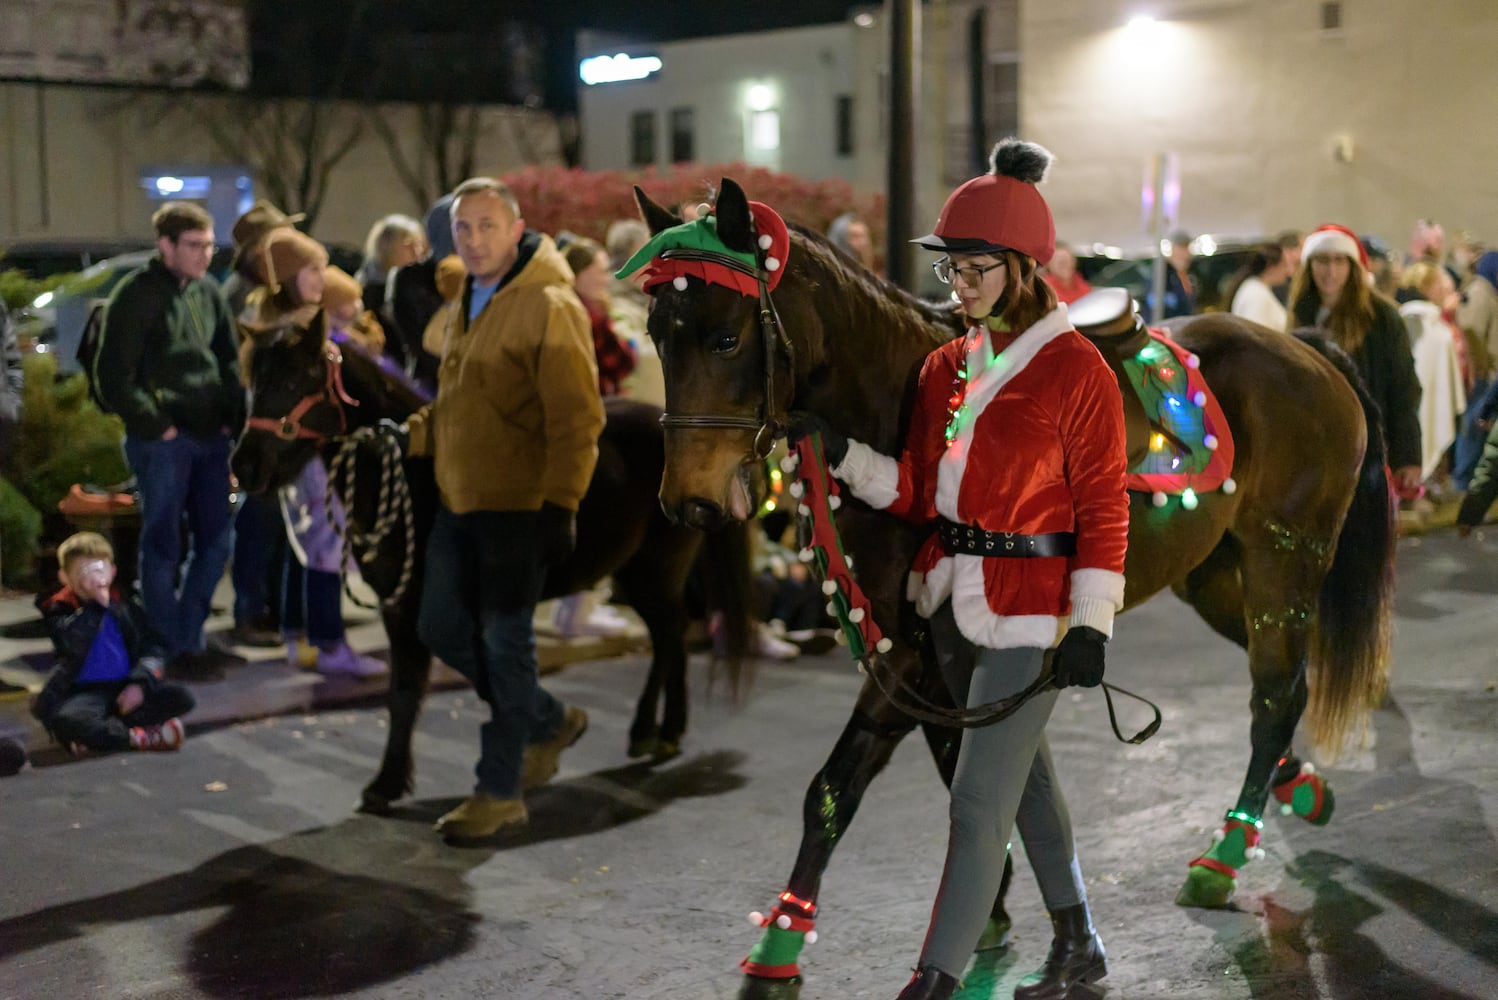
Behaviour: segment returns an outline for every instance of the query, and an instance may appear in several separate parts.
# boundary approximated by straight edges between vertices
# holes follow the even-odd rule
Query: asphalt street
[[[196,734],[178,754],[131,754],[30,768],[0,783],[0,997],[241,998],[735,998],[742,980],[735,965],[759,936],[744,915],[770,906],[788,873],[800,838],[802,793],[844,724],[859,678],[840,652],[761,667],[753,690],[737,705],[706,694],[707,661],[694,660],[695,712],[682,757],[654,768],[625,760],[626,730],[646,661],[639,655],[571,664],[546,682],[557,695],[590,711],[593,728],[565,757],[556,782],[532,796],[529,832],[471,848],[444,845],[429,827],[469,789],[481,711],[470,691],[433,695],[416,736],[417,795],[390,819],[354,814],[359,787],[374,771],[385,733],[382,710],[352,709],[239,722]],[[1462,542],[1448,531],[1402,541],[1392,698],[1374,717],[1367,746],[1322,766],[1337,795],[1337,814],[1325,829],[1274,815],[1265,822],[1266,858],[1245,868],[1234,909],[1209,912],[1176,908],[1173,894],[1234,798],[1248,757],[1246,660],[1167,594],[1122,618],[1110,650],[1109,677],[1160,702],[1166,723],[1147,745],[1127,748],[1112,739],[1100,693],[1064,693],[1048,730],[1070,803],[1092,906],[1110,956],[1105,996],[1119,1000],[1454,1000],[1498,997],[1498,692],[1498,536]],[[907,740],[874,784],[824,878],[819,942],[803,952],[804,999],[893,998],[917,956],[945,845],[945,796],[921,740]],[[1022,858],[1010,906],[1017,924],[1011,948],[976,961],[961,997],[1002,997],[1045,956],[1050,926]]]

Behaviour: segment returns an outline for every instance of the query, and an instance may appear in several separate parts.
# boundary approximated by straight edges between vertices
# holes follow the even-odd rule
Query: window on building
[[[994,139],[1019,134],[1019,75],[1020,65],[1017,53],[1007,53],[993,59],[990,64],[988,92],[985,96],[986,124],[989,136]]]
[[[679,107],[671,110],[670,115],[671,143],[671,159],[673,163],[691,162],[695,159],[694,142],[694,113],[691,107]]]
[[[645,166],[654,165],[656,161],[656,116],[654,111],[638,111],[631,114],[631,164],[635,166]]]
[[[758,150],[777,150],[780,145],[780,116],[778,110],[752,111],[750,126],[750,137],[751,147]]]
[[[836,99],[836,154],[840,156],[851,156],[854,152],[854,110],[853,97],[849,95],[839,95]]]

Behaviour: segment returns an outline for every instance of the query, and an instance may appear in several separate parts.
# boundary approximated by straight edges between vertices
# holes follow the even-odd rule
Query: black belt
[[[1076,554],[1075,532],[1057,532],[1033,535],[987,531],[972,525],[963,525],[940,519],[938,529],[942,548],[947,555],[963,554],[1002,558],[1015,557],[1064,557]]]

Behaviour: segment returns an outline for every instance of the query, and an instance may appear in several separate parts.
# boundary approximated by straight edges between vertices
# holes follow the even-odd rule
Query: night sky
[[[249,0],[254,90],[263,94],[336,96],[360,99],[462,99],[514,103],[537,98],[550,110],[566,113],[575,109],[576,79],[575,32],[582,29],[616,32],[652,42],[839,21],[860,4],[836,0],[766,0],[758,3],[663,0],[640,4],[622,0],[345,0]]]

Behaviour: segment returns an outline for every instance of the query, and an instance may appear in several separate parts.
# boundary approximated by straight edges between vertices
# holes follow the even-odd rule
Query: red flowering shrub
[[[853,210],[869,225],[877,259],[882,261],[886,227],[884,195],[860,195],[843,179],[813,181],[740,163],[678,165],[667,171],[593,171],[555,166],[528,166],[502,177],[515,193],[529,227],[552,235],[565,230],[603,242],[607,228],[614,220],[639,217],[632,189],[637,184],[656,202],[666,207],[710,201],[721,177],[729,177],[739,184],[751,200],[763,202],[778,211],[786,220],[823,233],[837,216]]]

